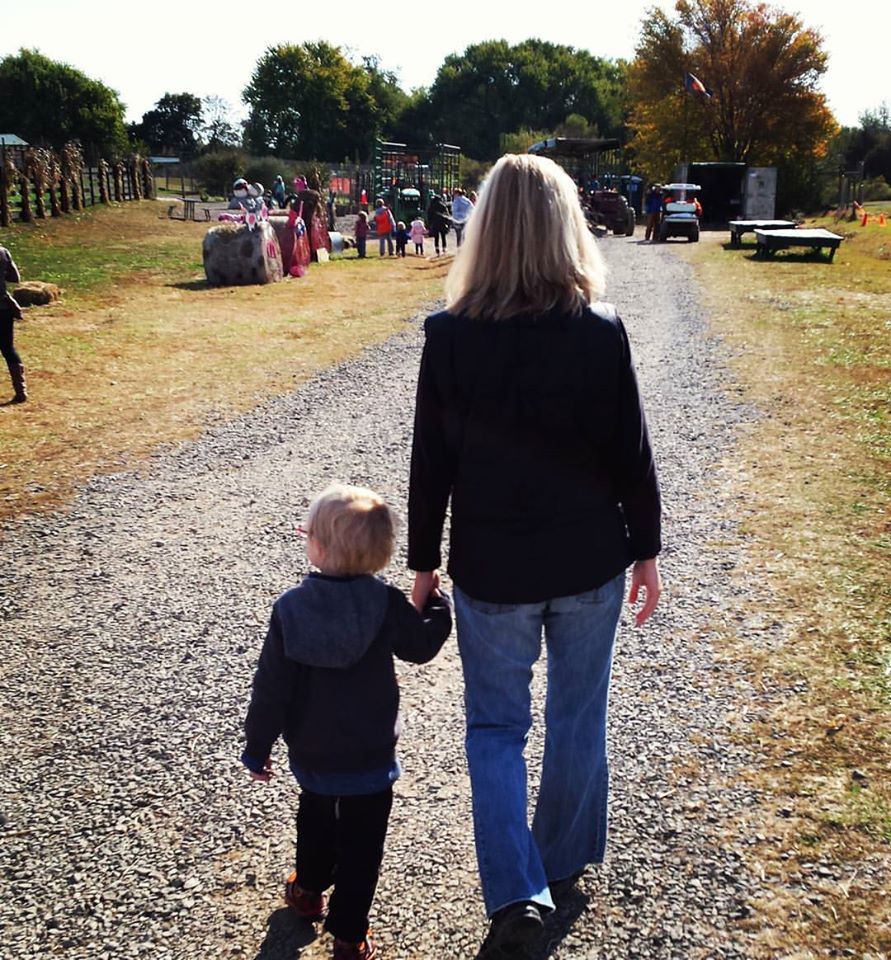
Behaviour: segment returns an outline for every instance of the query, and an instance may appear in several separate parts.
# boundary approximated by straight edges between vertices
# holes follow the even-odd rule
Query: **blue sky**
[[[256,7],[224,1],[192,0],[183,4],[153,4],[148,8],[101,0],[84,5],[71,0],[30,0],[26,3],[4,4],[0,40],[0,56],[15,52],[22,47],[36,47],[45,55],[72,65],[116,90],[127,107],[127,120],[138,120],[165,92],[220,96],[240,110],[240,95],[264,49],[275,43],[325,39],[358,55],[378,54],[384,67],[397,73],[405,89],[431,84],[444,57],[480,40],[504,38],[513,44],[531,36],[588,50],[595,55],[610,58],[632,58],[640,20],[652,5],[671,11],[674,3],[657,0],[622,0],[606,3],[553,0],[521,7],[517,2],[453,0],[448,4],[379,4],[341,0],[333,4],[324,29],[322,8],[314,7],[311,27],[301,16],[301,4]],[[822,30],[831,61],[822,85],[839,123],[855,126],[861,112],[891,101],[891,74],[887,50],[891,29],[891,4],[884,0],[775,0],[771,5],[799,14],[806,25]]]

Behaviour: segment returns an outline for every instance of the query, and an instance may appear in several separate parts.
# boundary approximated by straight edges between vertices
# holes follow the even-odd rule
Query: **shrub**
[[[246,155],[238,149],[212,151],[194,160],[193,165],[194,176],[203,184],[205,193],[230,197],[232,184],[235,179],[241,176],[246,176],[245,170],[248,159]]]

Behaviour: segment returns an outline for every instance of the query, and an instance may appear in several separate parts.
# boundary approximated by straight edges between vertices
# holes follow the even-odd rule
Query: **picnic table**
[[[840,235],[821,228],[812,229],[789,229],[771,230],[755,229],[755,233],[757,244],[757,255],[767,257],[771,256],[778,250],[786,249],[797,246],[808,247],[819,251],[826,246],[830,249],[829,262],[832,262],[836,250],[844,238]]]
[[[781,220],[755,220],[729,220],[730,236],[731,244],[735,246],[740,245],[741,235],[747,232],[753,232],[758,229],[767,230],[795,229],[796,225],[795,221]]]

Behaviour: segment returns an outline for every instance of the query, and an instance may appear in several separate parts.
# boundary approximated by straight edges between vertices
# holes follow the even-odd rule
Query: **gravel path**
[[[0,630],[0,956],[5,960],[40,958],[314,958],[329,956],[330,940],[294,923],[280,905],[281,883],[292,859],[295,788],[285,773],[267,790],[249,781],[239,763],[241,724],[271,601],[306,570],[294,528],[313,493],[335,478],[381,489],[404,513],[414,382],[421,342],[419,323],[409,322],[403,334],[192,444],[159,454],[140,474],[120,474],[91,481],[68,513],[12,523],[0,536]],[[686,264],[663,248],[612,237],[602,242],[612,270],[609,291],[629,328],[657,449],[666,509],[664,572],[669,591],[651,626],[639,632],[625,622],[617,649],[612,706],[613,803],[608,861],[590,870],[548,923],[548,942],[536,958],[726,958],[746,956],[746,935],[735,925],[757,888],[744,865],[745,837],[732,835],[731,819],[758,801],[734,780],[734,771],[752,762],[732,738],[729,718],[748,691],[732,665],[717,659],[710,644],[719,610],[744,583],[728,580],[741,540],[713,484],[717,461],[731,449],[736,426],[753,415],[728,394],[720,344],[707,341]],[[485,929],[475,870],[462,739],[460,668],[453,639],[433,665],[401,669],[405,728],[401,752],[404,763],[373,920],[383,959],[472,958]],[[387,573],[407,587],[403,554]],[[538,723],[528,752],[534,766],[541,750]]]

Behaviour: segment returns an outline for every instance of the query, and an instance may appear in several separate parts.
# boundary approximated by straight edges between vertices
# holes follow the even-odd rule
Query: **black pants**
[[[391,788],[380,793],[355,796],[326,796],[302,790],[297,815],[297,847],[296,860],[297,882],[303,889],[321,893],[334,883],[334,890],[330,898],[325,928],[337,938],[354,943],[362,942],[368,929],[368,915],[377,884],[393,794]]]
[[[14,368],[21,365],[21,359],[14,346],[13,337],[13,327],[14,321],[12,312],[8,310],[0,308],[0,351],[10,371]]]
[[[447,229],[433,229],[433,235],[435,248],[438,252],[441,244],[442,251],[445,251],[447,247],[447,240],[446,242],[447,233]]]

